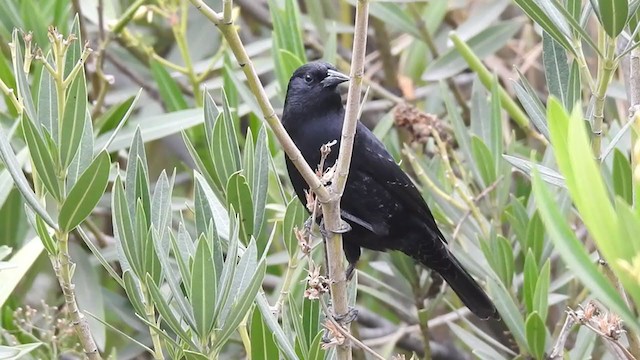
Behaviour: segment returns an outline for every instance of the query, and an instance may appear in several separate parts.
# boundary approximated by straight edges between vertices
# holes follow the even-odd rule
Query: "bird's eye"
[[[313,77],[311,75],[307,74],[306,76],[305,74],[304,80],[305,78],[305,82],[309,84],[310,83],[313,81]]]

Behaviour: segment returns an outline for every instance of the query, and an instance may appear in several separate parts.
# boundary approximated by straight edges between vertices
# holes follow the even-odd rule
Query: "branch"
[[[328,232],[328,237],[326,247],[327,263],[331,285],[332,304],[337,315],[342,315],[348,313],[348,298],[346,288],[346,278],[342,247],[342,237],[343,227],[340,215],[340,200],[345,188],[350,166],[358,118],[361,86],[363,79],[368,20],[368,0],[359,0],[356,7],[355,28],[353,47],[353,55],[350,73],[350,81],[345,114],[336,169],[332,183],[331,192],[334,198],[327,202],[321,200],[325,227]],[[346,342],[337,348],[337,359],[351,359],[350,343]],[[345,331],[349,331],[348,324]]]
[[[238,29],[234,26],[233,21],[226,23],[223,20],[223,16],[213,10],[201,0],[189,0],[201,13],[217,26],[226,40],[246,78],[250,89],[257,101],[261,109],[266,122],[272,130],[278,141],[297,169],[310,187],[310,191],[313,191],[321,202],[328,202],[330,198],[328,190],[324,187],[316,176],[314,172],[306,162],[301,153],[287,133],[276,114],[262,85],[255,69],[245,49],[239,36]],[[226,1],[222,4],[230,9],[233,5],[233,1]]]

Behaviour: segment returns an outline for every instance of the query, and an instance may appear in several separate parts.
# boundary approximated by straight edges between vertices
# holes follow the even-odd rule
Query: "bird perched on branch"
[[[358,122],[354,144],[351,166],[341,204],[341,218],[351,226],[351,230],[343,234],[343,249],[349,264],[348,277],[361,255],[361,247],[378,251],[399,250],[440,274],[472,312],[482,319],[498,318],[497,310],[483,290],[450,252],[429,208],[410,179],[396,163],[380,141],[362,123]],[[321,159],[320,146],[335,140],[340,141],[345,111],[336,86],[349,80],[348,76],[340,73],[330,64],[323,62],[312,62],[302,66],[295,71],[289,81],[282,119],[282,123],[310,166],[316,169]],[[305,192],[310,188],[291,161],[287,157],[287,169],[298,198],[306,205]],[[332,151],[325,160],[322,171],[334,165],[339,151]]]

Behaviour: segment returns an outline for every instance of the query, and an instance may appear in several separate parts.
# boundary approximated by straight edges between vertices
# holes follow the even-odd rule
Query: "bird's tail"
[[[459,262],[453,255],[449,253],[447,263],[445,267],[439,267],[434,269],[440,274],[458,296],[465,306],[469,308],[472,313],[484,320],[491,318],[496,319],[500,318],[497,310],[491,300],[480,286],[462,266]],[[427,264],[424,260],[418,259],[424,265],[433,269],[433,264]]]

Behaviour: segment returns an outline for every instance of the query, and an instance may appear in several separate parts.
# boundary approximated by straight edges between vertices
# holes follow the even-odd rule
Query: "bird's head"
[[[348,76],[341,73],[330,63],[319,61],[314,61],[306,64],[298,68],[293,74],[289,81],[285,103],[284,111],[285,117],[289,114],[297,114],[301,112],[307,112],[315,108],[322,109],[327,111],[333,108],[342,108],[342,104],[340,96],[337,90],[337,85],[349,80]]]

